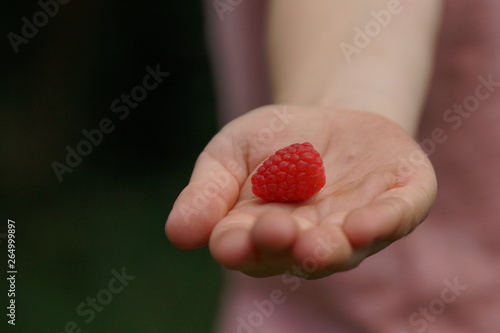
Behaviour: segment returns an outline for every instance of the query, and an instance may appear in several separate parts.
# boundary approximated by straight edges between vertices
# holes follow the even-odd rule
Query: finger
[[[256,217],[252,215],[243,213],[233,213],[225,217],[215,226],[211,235],[209,245],[211,253],[215,260],[227,268],[238,270],[251,270],[255,268],[257,260],[257,250],[254,245],[251,236],[251,230],[256,221]]]
[[[253,242],[261,252],[277,253],[282,252],[291,247],[297,236],[298,230],[299,227],[290,214],[276,210],[270,210],[263,213],[256,221],[252,229],[251,234]]]
[[[323,277],[344,269],[344,267],[349,261],[353,251],[348,240],[344,234],[341,225],[325,224],[318,227],[311,228],[300,235],[293,247],[292,253],[296,263],[300,265],[306,274],[305,278],[311,279]]]
[[[413,230],[419,223],[425,219],[431,207],[434,200],[434,196],[427,193],[423,188],[413,185],[408,185],[403,187],[394,188],[383,193],[369,204],[353,211],[347,215],[343,228],[346,235],[353,246],[357,248],[365,246],[372,243],[377,240],[390,241],[394,241],[405,236]]]
[[[175,246],[186,250],[198,248],[207,244],[214,225],[221,219],[226,216],[237,200],[241,186],[246,177],[246,173],[241,162],[233,154],[217,155],[210,150],[218,149],[225,151],[222,145],[217,146],[217,142],[212,142],[200,156],[197,161],[189,184],[181,193],[175,202],[167,220],[165,230],[168,237]]]

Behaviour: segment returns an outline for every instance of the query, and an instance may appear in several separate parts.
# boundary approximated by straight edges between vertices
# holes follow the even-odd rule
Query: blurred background
[[[7,218],[16,221],[16,303],[17,307],[16,326],[8,328],[18,332],[65,332],[66,323],[73,321],[84,332],[211,332],[216,314],[222,283],[222,270],[210,257],[206,248],[191,252],[183,252],[173,247],[164,235],[164,222],[177,195],[187,183],[196,157],[217,130],[216,111],[210,68],[204,37],[202,1],[70,1],[48,9],[53,17],[37,13],[43,10],[38,1],[11,1],[3,3],[0,24],[2,34],[0,74],[0,203],[1,215],[0,234],[7,233]],[[54,169],[54,161],[66,165],[67,146],[76,151],[81,140],[87,140],[82,131],[96,129],[104,118],[109,118],[115,129],[111,133],[103,134],[102,141],[69,172],[60,171],[61,182]],[[148,66],[170,74],[123,118],[112,110],[111,103],[144,82]],[[124,269],[127,275],[136,277],[109,301],[108,285],[115,271],[119,273]],[[3,276],[0,289],[2,327],[7,327],[5,314],[7,285]],[[6,276],[6,240],[1,238],[1,275]],[[97,310],[88,304],[88,298],[97,298]],[[40,28],[23,27],[36,20]]]

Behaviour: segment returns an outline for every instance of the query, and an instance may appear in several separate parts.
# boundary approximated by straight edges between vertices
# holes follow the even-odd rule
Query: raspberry
[[[292,202],[306,200],[310,198],[320,190],[324,186],[326,181],[323,162],[319,153],[313,148],[312,144],[306,142],[293,144],[277,151],[274,155],[270,156],[257,170],[251,179],[253,185],[252,188],[253,193],[266,201],[277,202]]]

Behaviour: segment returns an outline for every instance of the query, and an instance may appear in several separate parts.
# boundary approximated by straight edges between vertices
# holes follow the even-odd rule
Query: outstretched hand
[[[356,267],[361,261],[411,232],[427,215],[434,201],[437,185],[432,165],[418,145],[402,128],[387,119],[372,113],[312,107],[271,105],[250,112],[226,125],[208,144],[197,160],[190,182],[175,202],[166,224],[166,233],[172,243],[182,249],[191,250],[208,244],[213,257],[225,267],[256,277],[262,277],[288,273],[311,279],[318,278]],[[291,144],[310,141],[323,158],[326,175],[326,186],[310,200],[296,203],[268,203],[252,194],[250,178],[261,163],[277,150]]]

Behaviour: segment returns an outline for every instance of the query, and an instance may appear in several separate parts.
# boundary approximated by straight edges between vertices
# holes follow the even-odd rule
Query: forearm
[[[372,0],[368,1],[334,0],[271,0],[270,5],[268,43],[269,59],[274,102],[290,104],[329,106],[338,108],[369,111],[380,114],[398,123],[410,133],[414,134],[425,97],[432,65],[433,49],[440,16],[441,0]],[[381,14],[378,20],[371,11]],[[360,40],[355,40],[356,34]]]

